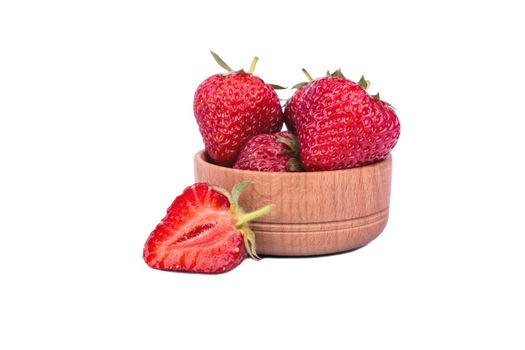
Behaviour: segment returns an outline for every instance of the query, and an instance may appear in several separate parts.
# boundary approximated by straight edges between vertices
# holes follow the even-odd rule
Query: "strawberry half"
[[[205,183],[197,183],[185,189],[181,195],[177,197],[168,209],[166,215],[155,228],[146,241],[143,252],[143,258],[149,266],[156,269],[178,271],[206,273],[221,273],[232,269],[241,263],[248,253],[253,258],[257,259],[254,233],[250,229],[247,223],[271,210],[271,204],[251,213],[246,213],[238,206],[238,199],[241,193],[250,183],[244,182],[233,187],[231,195],[223,189],[211,186]]]

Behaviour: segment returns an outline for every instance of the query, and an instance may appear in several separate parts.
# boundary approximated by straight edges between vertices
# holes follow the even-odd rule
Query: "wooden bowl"
[[[244,181],[254,182],[240,197],[240,205],[247,211],[252,211],[270,203],[275,205],[271,212],[253,221],[250,225],[256,236],[257,252],[264,255],[293,256],[319,255],[352,250],[368,244],[382,232],[388,220],[391,180],[392,160],[390,156],[385,160],[366,166],[344,170],[317,172],[283,173],[260,172],[234,169],[218,166],[208,162],[205,151],[200,151],[194,156],[196,182],[205,182],[231,190],[234,184]]]

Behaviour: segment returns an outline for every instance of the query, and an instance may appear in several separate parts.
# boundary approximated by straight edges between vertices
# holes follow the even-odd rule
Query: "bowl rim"
[[[391,161],[392,158],[391,153],[384,159],[377,162],[362,166],[346,169],[324,171],[302,172],[268,172],[248,170],[230,168],[214,164],[207,161],[206,149],[202,149],[196,153],[194,157],[195,163],[202,163],[209,167],[222,171],[225,171],[234,174],[253,174],[259,176],[280,176],[297,177],[312,176],[316,174],[328,175],[333,174],[341,174],[345,172],[356,172],[382,166]]]

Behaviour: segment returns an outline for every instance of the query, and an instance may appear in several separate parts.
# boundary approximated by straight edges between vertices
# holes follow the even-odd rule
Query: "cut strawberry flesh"
[[[247,256],[242,235],[236,227],[233,217],[230,211],[230,204],[228,198],[213,189],[206,184],[195,184],[185,190],[181,196],[177,197],[169,208],[165,217],[157,226],[146,242],[144,249],[144,258],[147,264],[153,268],[182,271],[215,273],[229,270],[239,264]]]
[[[176,245],[182,242],[184,242],[192,239],[202,234],[204,234],[211,229],[217,225],[217,223],[215,222],[209,222],[211,223],[201,224],[196,226],[192,228],[189,232],[185,233],[176,240],[173,244]]]

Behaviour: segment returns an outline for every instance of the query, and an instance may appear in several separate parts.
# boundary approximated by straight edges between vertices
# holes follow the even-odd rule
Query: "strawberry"
[[[254,136],[248,140],[242,149],[236,162],[232,168],[248,170],[272,172],[285,172],[302,171],[302,167],[298,158],[299,145],[296,136],[289,132],[280,132],[272,134],[262,134]]]
[[[209,157],[218,165],[230,166],[234,163],[241,148],[251,136],[263,133],[272,133],[280,130],[283,123],[282,109],[277,95],[273,87],[267,84],[260,78],[252,74],[258,59],[254,59],[248,72],[242,71],[234,71],[212,51],[212,54],[219,65],[227,70],[228,74],[217,74],[210,77],[200,84],[195,93],[194,102],[194,113]]]
[[[265,214],[271,209],[271,204],[251,213],[244,213],[238,204],[239,194],[251,183],[243,182],[234,187],[231,195],[221,188],[213,187],[205,183],[197,183],[185,189],[181,195],[177,197],[168,209],[166,215],[155,228],[146,241],[143,252],[143,258],[150,267],[165,270],[208,273],[221,273],[230,270],[240,264],[248,253],[252,258],[257,258],[254,235],[248,226],[247,222]]]
[[[301,69],[309,81],[296,84],[293,88],[297,89],[290,99],[286,102],[283,115],[287,130],[293,133],[296,133],[295,121],[296,117],[297,110],[305,91],[306,91],[313,79],[309,73],[305,69]]]
[[[358,84],[345,78],[339,70],[333,74],[317,80],[310,84],[304,93],[296,113],[295,121],[300,143],[300,159],[306,171],[317,171],[343,169],[364,165],[384,159],[395,146],[400,134],[400,123],[392,107],[379,99],[379,94],[371,96],[366,92],[369,82],[362,77]]]

